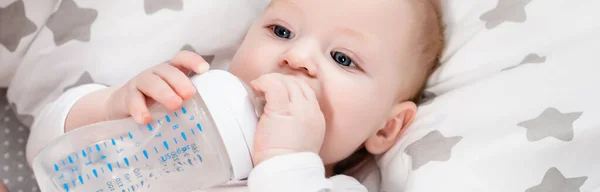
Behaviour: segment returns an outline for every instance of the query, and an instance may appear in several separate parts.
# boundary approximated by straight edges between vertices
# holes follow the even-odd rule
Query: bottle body
[[[223,95],[217,90],[204,90],[207,86],[194,84],[199,87],[199,93],[192,100],[186,101],[178,111],[169,111],[158,104],[151,107],[152,122],[146,125],[138,125],[130,118],[122,120],[98,123],[72,131],[55,140],[41,151],[34,159],[32,165],[42,191],[94,192],[131,191],[188,191],[207,188],[243,178],[252,166],[251,158],[239,158],[236,154],[245,153],[249,157],[251,148],[246,139],[238,139],[254,136],[241,130],[235,114],[224,115],[231,111],[232,106],[223,106],[233,102],[229,100],[219,101],[210,100]],[[245,113],[246,118],[256,123],[256,113],[251,114]],[[251,98],[249,94],[243,97],[237,97],[240,103]],[[241,91],[239,87],[229,87]],[[247,126],[252,128],[256,124]]]

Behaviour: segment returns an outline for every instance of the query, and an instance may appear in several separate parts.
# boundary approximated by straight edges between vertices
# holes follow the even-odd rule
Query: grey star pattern
[[[29,129],[22,123],[18,119],[19,114],[8,106],[5,95],[6,91],[5,89],[0,89],[0,183],[5,183],[9,191],[29,191],[38,189],[37,183],[29,166],[27,165],[25,151],[27,141],[29,134]]]
[[[573,124],[582,114],[582,112],[565,113],[561,113],[558,109],[554,108],[547,108],[542,114],[535,118],[527,121],[520,122],[517,126],[523,127],[527,129],[527,139],[531,142],[538,141],[545,138],[549,137],[553,137],[560,140],[565,141],[572,141],[574,136]]]
[[[169,9],[173,10],[180,11],[183,9],[183,1],[181,0],[144,0],[144,8],[146,15],[150,15],[159,11],[163,9]]]
[[[57,11],[52,14],[48,20],[47,26],[53,33],[55,44],[58,46],[62,45],[72,40],[76,40],[84,42],[89,42],[91,37],[91,26],[97,18],[98,13],[95,9],[81,8],[72,0],[63,0]]]
[[[429,133],[419,140],[407,146],[405,153],[412,157],[412,170],[415,170],[432,161],[448,161],[451,156],[451,151],[454,146],[463,138],[459,136],[451,137],[444,137],[440,132],[436,130]]]
[[[37,29],[37,27],[32,21],[28,19],[25,13],[25,9],[24,4],[22,0],[18,0],[1,9],[0,7],[0,27],[0,36],[0,44],[7,48],[10,52],[14,52],[18,47],[22,38],[34,33]]]
[[[89,72],[85,71],[74,84],[68,86],[63,89],[63,92],[69,91],[68,90],[82,85],[94,83],[94,81],[91,76]]]
[[[498,0],[497,6],[493,9],[485,13],[480,16],[480,20],[486,22],[486,29],[492,29],[496,27],[505,22],[517,22],[522,23],[527,20],[527,15],[525,11],[525,6],[533,0]]]
[[[517,65],[506,68],[501,71],[505,71],[513,69],[526,64],[537,64],[546,62],[546,56],[541,56],[537,54],[533,53],[530,53]]]
[[[541,183],[537,185],[526,190],[525,192],[580,192],[580,187],[584,184],[587,179],[587,177],[566,178],[556,167],[551,167],[546,173]]]

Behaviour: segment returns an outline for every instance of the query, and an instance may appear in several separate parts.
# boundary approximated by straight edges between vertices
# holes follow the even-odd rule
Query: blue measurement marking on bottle
[[[145,150],[143,150],[143,154],[147,160],[149,158],[148,155],[147,151]]]
[[[118,168],[121,168],[120,163],[117,161],[116,163]]]
[[[151,131],[153,130],[153,128],[151,124],[147,124],[148,130]]]
[[[169,116],[167,115],[166,114],[165,118],[167,122],[171,122],[171,120]]]
[[[64,185],[63,183],[63,188],[66,189],[64,190],[68,192],[69,190],[69,188],[68,184],[65,183]]]
[[[186,132],[181,132],[181,136],[184,141],[187,141],[187,137],[185,133]]]
[[[80,154],[76,153],[76,159],[79,160],[79,155]]]
[[[62,160],[62,164],[63,166],[66,165],[64,160]]]
[[[105,172],[102,166],[101,168],[101,172],[104,173],[105,173]]]
[[[87,154],[85,151],[86,150],[82,150],[82,154],[84,158],[85,156],[86,158]]]
[[[73,160],[69,154],[68,159],[69,163],[71,163],[72,165],[73,161]]]
[[[202,127],[198,122],[197,125],[196,125],[200,132],[202,132]]]
[[[72,180],[72,184],[75,189],[76,185],[75,180]]]
[[[79,179],[80,184],[84,184],[83,178],[80,174],[80,176],[78,176],[78,181]]]
[[[186,114],[187,112],[185,108],[183,107],[181,107],[181,110],[183,114]]]
[[[116,144],[115,140],[112,138],[111,137],[111,142],[114,147]]]
[[[176,112],[174,112],[175,117],[178,117],[178,113]]]
[[[111,164],[112,163],[108,163],[107,166],[110,172],[114,171],[113,170],[113,168]]]
[[[159,120],[157,121],[158,125],[162,125],[161,120]]]
[[[128,158],[124,158],[124,161],[127,166],[131,165],[129,163],[129,162]]]
[[[57,164],[54,164],[54,168],[57,173],[59,170],[59,168]]]
[[[103,142],[104,147],[107,148],[107,146],[106,142]]]
[[[178,144],[178,142],[176,138],[172,138],[174,139],[174,143],[177,144]]]
[[[202,158],[198,153],[197,156],[202,163],[203,161],[203,159]]]
[[[95,146],[97,151],[99,151],[97,152],[101,151],[101,149],[99,145],[97,143]]]
[[[89,181],[91,179],[89,175],[90,174],[86,174],[86,175]]]
[[[188,159],[188,163],[193,166],[192,160],[190,159]]]
[[[128,132],[128,135],[130,139],[133,139],[133,136],[131,132]]]
[[[167,141],[163,141],[163,145],[167,151],[168,149],[169,151],[169,146]]]
[[[155,146],[154,149],[157,154],[158,152],[158,150]]]
[[[93,169],[92,171],[94,176],[97,178],[98,178],[98,174],[96,170],[97,169]]]
[[[134,157],[137,163],[139,161],[137,155],[134,155]]]
[[[123,137],[121,136],[120,135],[120,140],[123,141],[124,141]]]
[[[195,132],[193,128],[190,129],[193,135],[195,135]]]

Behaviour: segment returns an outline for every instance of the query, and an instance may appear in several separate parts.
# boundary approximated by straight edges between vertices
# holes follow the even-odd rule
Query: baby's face
[[[363,144],[366,139],[377,133],[378,129],[382,128],[390,117],[392,106],[407,97],[403,84],[411,74],[409,65],[413,65],[411,58],[410,35],[411,29],[409,8],[404,1],[396,0],[273,0],[272,4],[267,8],[263,16],[257,20],[249,30],[243,43],[234,58],[230,67],[230,71],[247,83],[266,73],[280,73],[297,77],[306,81],[315,92],[326,120],[326,137],[320,154],[325,164],[335,163],[347,157]]]

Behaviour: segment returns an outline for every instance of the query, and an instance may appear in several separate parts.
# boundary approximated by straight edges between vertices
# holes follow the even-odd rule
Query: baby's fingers
[[[287,111],[289,103],[290,103],[289,98],[288,92],[286,87],[284,84],[283,76],[280,74],[268,74],[262,76],[255,80],[251,82],[251,86],[258,92],[265,95],[266,103],[265,109],[274,111],[279,112]]]
[[[184,50],[184,51],[179,52],[171,61],[171,65],[177,68],[187,75],[192,71],[193,71],[198,74],[206,73],[209,69],[209,64],[199,55],[193,52]]]
[[[187,75],[173,66],[166,64],[162,64],[153,68],[152,71],[153,73],[163,79],[183,100],[190,99],[196,94],[196,90],[192,83],[187,76]]]
[[[148,108],[146,104],[146,99],[144,95],[138,90],[135,87],[134,89],[130,91],[126,101],[129,113],[136,122],[140,124],[145,124],[149,122],[150,122],[151,118]]]
[[[160,77],[152,73],[145,73],[144,75],[137,79],[138,81],[136,84],[138,90],[146,96],[149,97],[162,104],[169,110],[175,110],[179,108],[183,103],[183,99],[178,95],[175,92],[169,85],[169,84]]]

